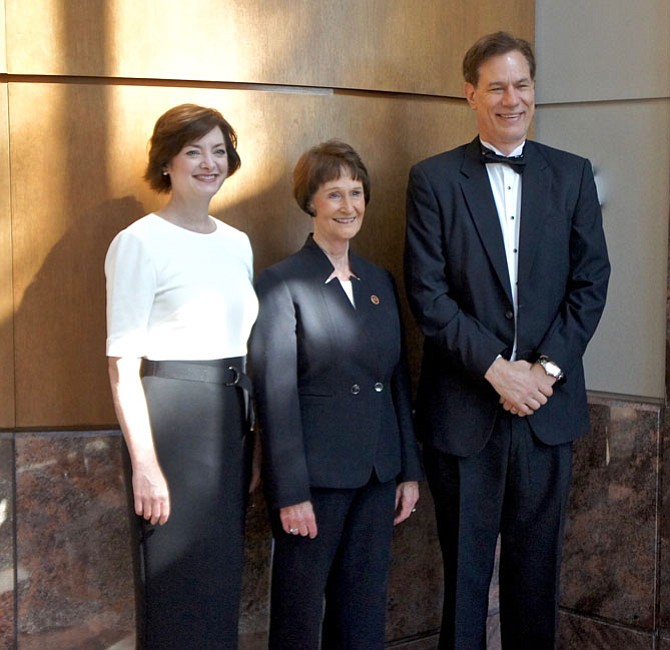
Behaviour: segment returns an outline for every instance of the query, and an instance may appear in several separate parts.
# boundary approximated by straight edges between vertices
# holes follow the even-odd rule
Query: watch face
[[[561,371],[559,367],[553,362],[547,359],[542,359],[540,362],[544,369],[546,373],[555,378],[560,377]]]

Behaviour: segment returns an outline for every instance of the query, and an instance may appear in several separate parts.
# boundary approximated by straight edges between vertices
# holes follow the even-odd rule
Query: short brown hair
[[[149,183],[150,187],[160,193],[168,193],[171,188],[170,176],[163,173],[166,165],[187,145],[199,139],[218,126],[221,130],[225,141],[228,165],[228,177],[232,176],[242,164],[237,149],[237,137],[235,131],[218,110],[191,104],[183,104],[172,108],[158,118],[150,142],[149,158],[144,178]]]
[[[364,192],[365,203],[368,204],[370,199],[370,180],[367,170],[358,153],[348,144],[336,139],[332,139],[313,147],[303,153],[296,164],[293,174],[293,196],[302,210],[311,216],[315,216],[311,203],[313,196],[324,183],[340,178],[343,173],[350,173],[352,179],[362,183]]]
[[[468,50],[464,57],[462,65],[464,80],[476,87],[479,79],[479,68],[484,62],[493,57],[515,51],[519,51],[527,60],[530,72],[531,80],[535,80],[536,64],[532,47],[528,41],[513,36],[506,32],[500,31],[482,37]]]

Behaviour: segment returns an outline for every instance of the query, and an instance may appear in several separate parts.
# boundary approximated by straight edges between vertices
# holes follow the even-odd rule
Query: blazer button
[[[384,387],[382,383],[381,382],[377,382],[374,386],[374,390],[379,393],[383,391]]]
[[[505,318],[509,320],[513,319],[514,317],[514,312],[510,310],[505,313]]]
[[[355,384],[351,386],[350,391],[353,395],[358,395],[360,392],[360,386],[357,384]]]

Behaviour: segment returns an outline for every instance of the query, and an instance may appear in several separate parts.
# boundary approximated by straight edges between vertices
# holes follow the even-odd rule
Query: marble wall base
[[[662,454],[667,428],[663,423],[664,409],[658,405],[615,400],[591,395],[590,404],[592,432],[575,443],[573,478],[562,567],[561,614],[559,628],[560,650],[638,650],[659,648],[658,640],[663,631],[663,624],[657,613],[670,607],[661,589],[668,579],[670,564],[660,550],[665,543],[670,501],[662,498],[661,486],[670,482],[670,469]]]
[[[133,650],[133,592],[124,486],[121,465],[121,438],[117,431],[0,433],[0,649]],[[592,433],[576,443],[573,482],[564,549],[559,646],[561,650],[653,650],[670,650],[670,504],[670,453],[664,449],[664,412],[659,406],[591,397]],[[425,484],[416,514],[395,531],[388,603],[387,647],[420,650],[437,649],[442,593],[442,567],[431,498]],[[262,650],[267,644],[271,541],[263,495],[255,494],[249,510],[244,587],[240,625],[240,650]],[[497,579],[491,586],[488,650],[500,649]]]
[[[130,545],[121,472],[119,437],[109,432],[81,434],[18,435],[15,440],[16,468],[16,546],[17,596],[16,601],[18,646],[23,650],[42,650],[46,648],[101,649],[112,647],[125,639],[132,628],[132,579],[129,560]]]
[[[399,650],[435,650],[438,645],[438,635],[431,635],[418,639],[403,641],[397,643],[392,643],[387,647]]]
[[[655,650],[655,636],[652,632],[633,629],[610,622],[602,621],[587,617],[574,615],[563,611],[560,618],[559,633],[559,650]]]
[[[9,435],[0,434],[0,648],[11,648],[14,642],[15,630],[15,589],[14,566],[14,527],[13,476],[14,458],[13,441]]]
[[[651,631],[655,625],[657,560],[660,471],[660,413],[658,408],[628,403],[604,403],[591,404],[592,433],[575,444],[573,485],[567,526],[562,578],[562,604],[572,610]]]
[[[134,595],[124,481],[122,476],[121,437],[117,431],[0,434],[0,518],[0,649],[41,650],[132,650],[134,646]],[[433,644],[421,639],[438,631],[440,615],[442,570],[430,496],[425,488],[420,505],[410,521],[396,529],[389,591],[388,642],[402,647],[404,642]],[[246,560],[240,623],[240,650],[260,650],[267,647],[271,544],[266,507],[261,493],[252,496],[247,521]]]

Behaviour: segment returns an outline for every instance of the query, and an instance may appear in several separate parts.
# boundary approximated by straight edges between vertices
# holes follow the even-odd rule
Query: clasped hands
[[[522,417],[531,415],[545,404],[553,394],[553,385],[556,379],[548,375],[538,363],[531,364],[523,360],[509,361],[499,356],[489,368],[485,375],[485,377],[500,396],[500,403],[507,412]]]

